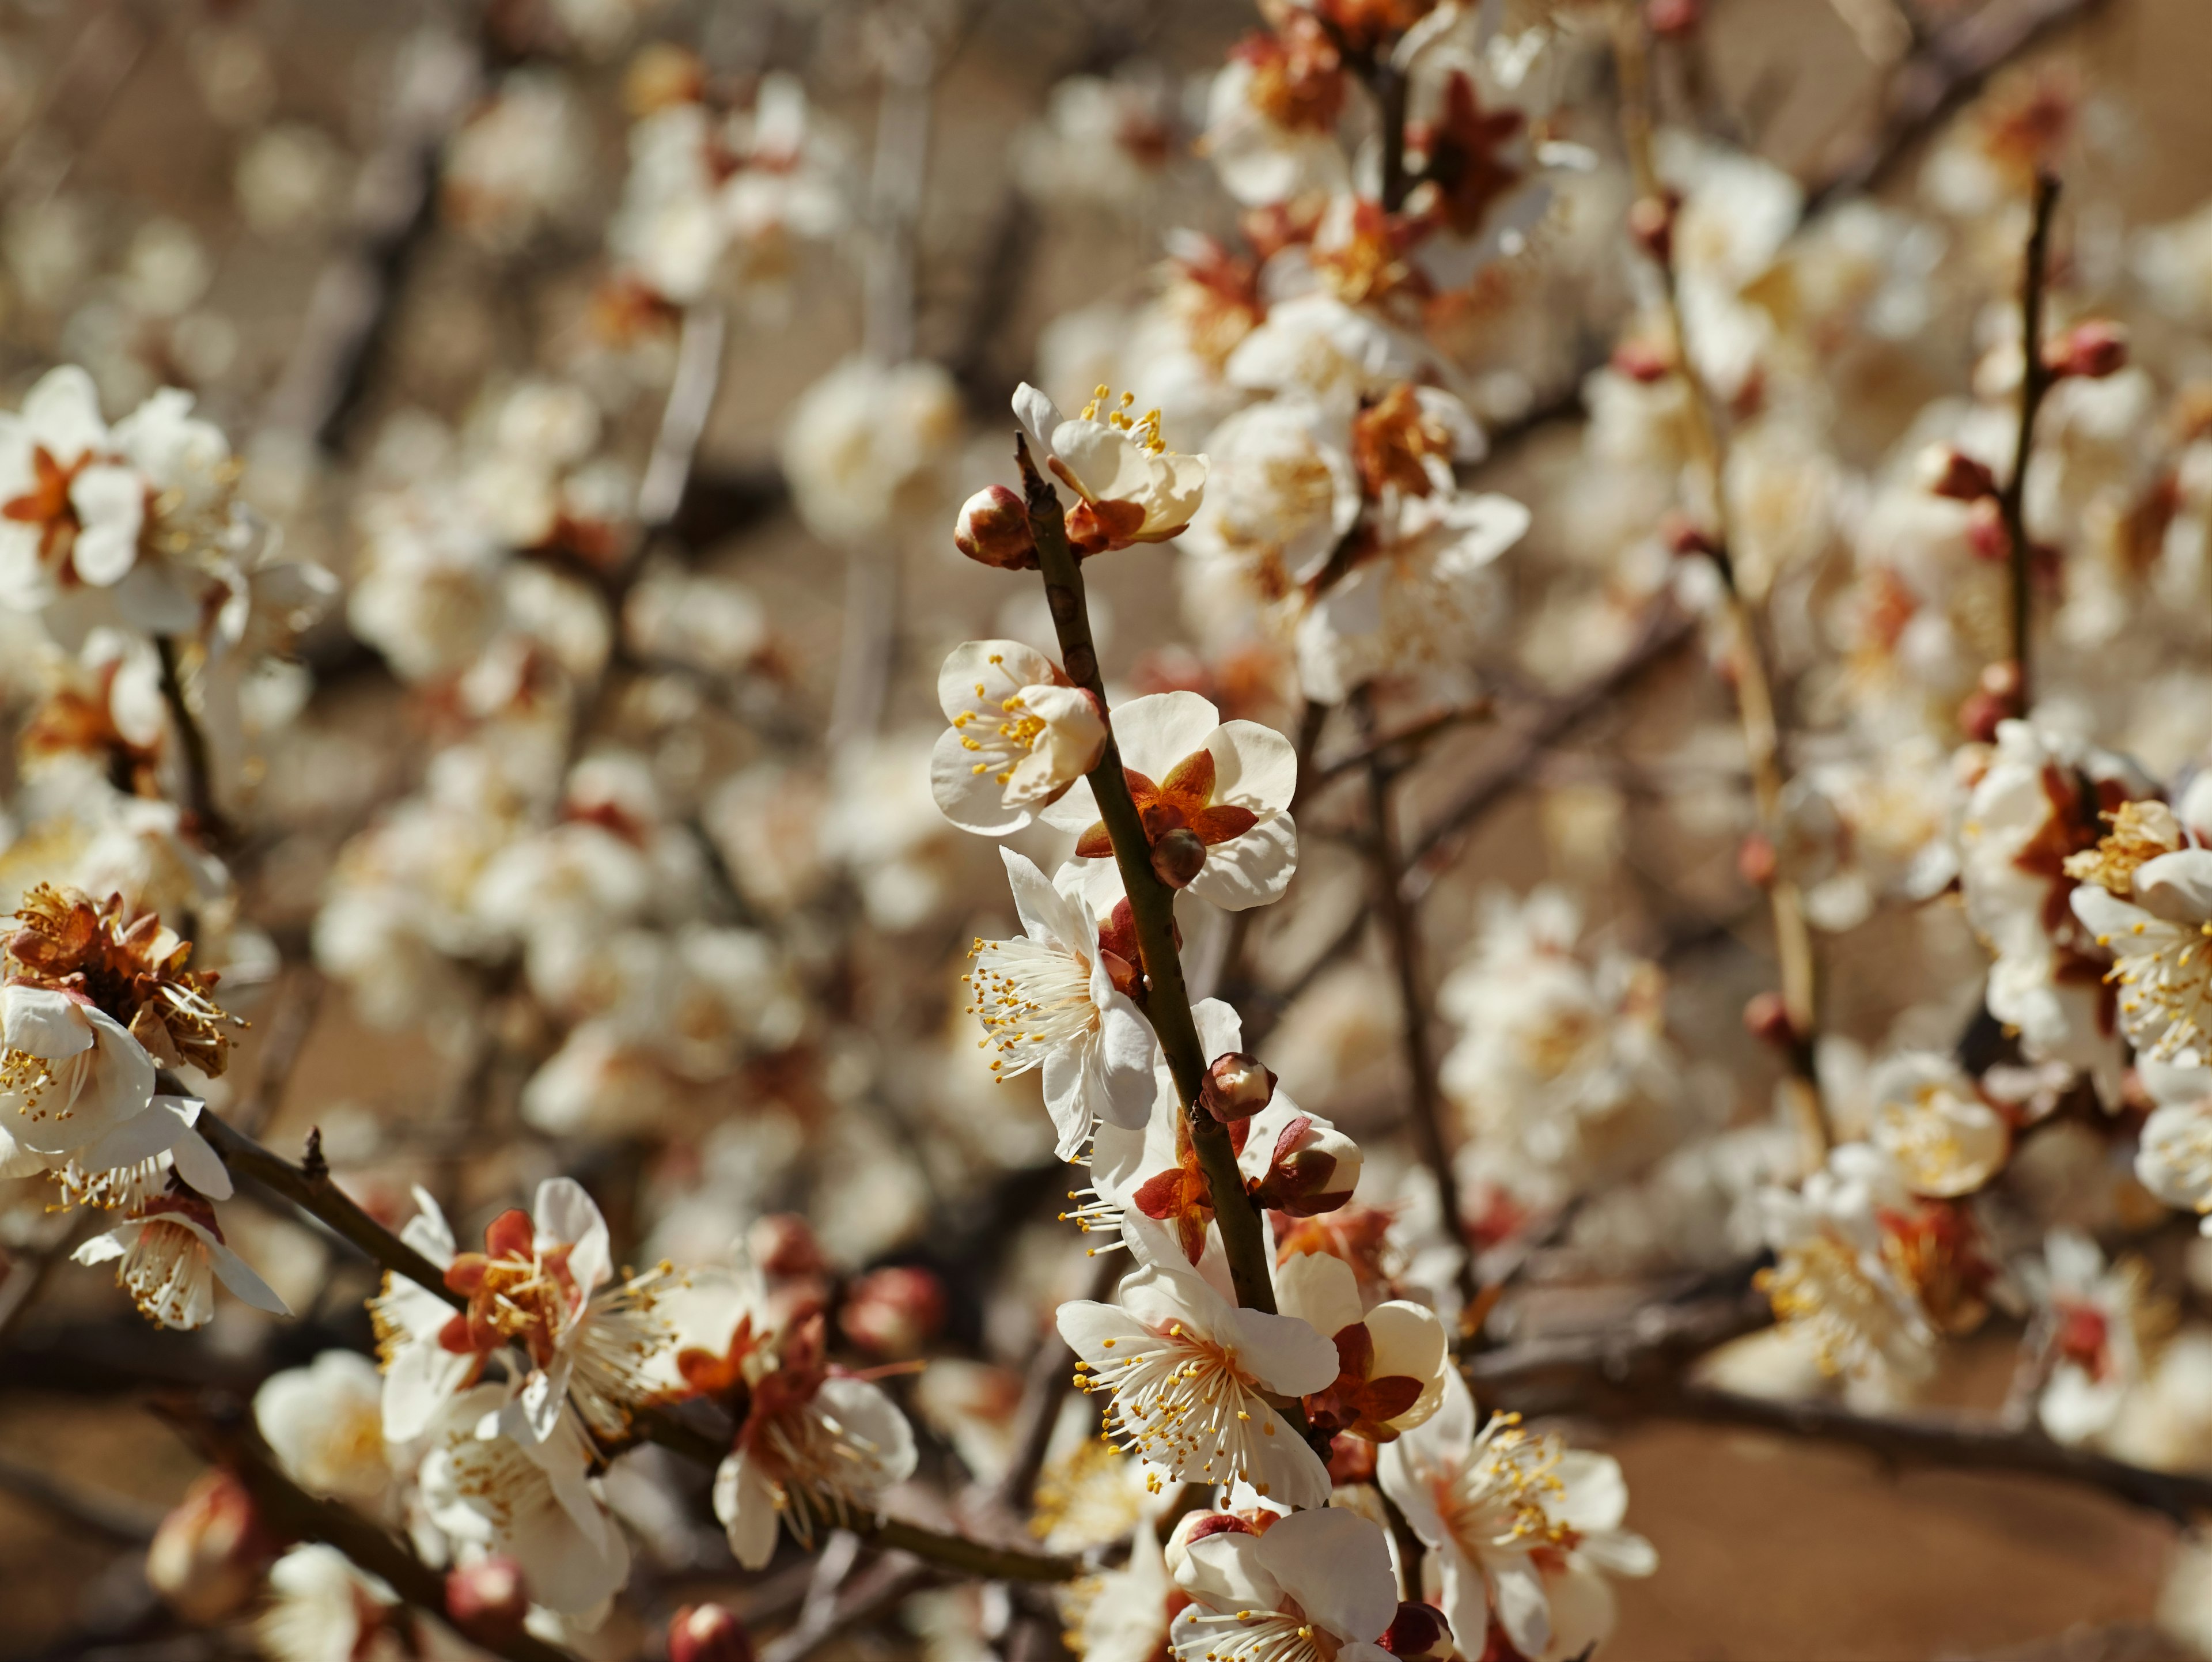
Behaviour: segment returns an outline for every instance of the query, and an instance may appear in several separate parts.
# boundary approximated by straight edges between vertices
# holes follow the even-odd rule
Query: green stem
[[[1165,1055],[1201,1169],[1206,1178],[1238,1302],[1248,1307],[1274,1313],[1270,1250],[1261,1211],[1248,1197],[1227,1129],[1205,1111],[1200,1097],[1208,1061],[1197,1032],[1175,938],[1174,892],[1153,871],[1150,848],[1110,728],[1105,746],[1090,776],[1129,900],[1148,986],[1146,1011]],[[1066,673],[1107,708],[1079,563],[1066,537],[1062,508],[1052,485],[1036,471],[1024,440],[1017,438],[1017,456],[1024,478],[1030,521]]]

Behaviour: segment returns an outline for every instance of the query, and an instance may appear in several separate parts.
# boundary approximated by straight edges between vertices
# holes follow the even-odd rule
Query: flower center
[[[1098,1013],[1091,995],[1091,962],[1065,947],[1024,939],[992,941],[978,938],[970,951],[975,968],[965,978],[974,998],[968,1012],[981,1021],[988,1035],[981,1044],[996,1046],[1000,1054],[990,1067],[1004,1079],[1039,1066],[1054,1047],[1071,1043],[1098,1027]]]
[[[1111,1390],[1114,1400],[1105,1417],[1106,1437],[1187,1480],[1217,1482],[1242,1478],[1264,1497],[1269,1490],[1261,1458],[1268,1440],[1276,1436],[1273,1416],[1251,1376],[1240,1368],[1235,1350],[1194,1331],[1181,1321],[1170,1321],[1153,1334],[1106,1340],[1106,1346],[1121,1353],[1094,1376],[1079,1363],[1078,1383],[1087,1391]]]

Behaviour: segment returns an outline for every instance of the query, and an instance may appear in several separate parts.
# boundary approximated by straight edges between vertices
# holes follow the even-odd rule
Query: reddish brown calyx
[[[1455,1647],[1451,1628],[1441,1610],[1428,1604],[1408,1601],[1401,1603],[1390,1625],[1376,1643],[1406,1662],[1431,1662],[1450,1656]]]
[[[1483,110],[1474,82],[1464,72],[1454,72],[1447,80],[1443,107],[1438,120],[1409,125],[1407,143],[1408,166],[1419,168],[1425,218],[1464,238],[1478,234],[1491,209],[1520,184],[1524,170],[1503,154],[1519,138],[1526,122],[1522,113],[1515,109]]]
[[[1130,902],[1126,896],[1117,901],[1107,920],[1100,928],[1098,945],[1101,956],[1115,990],[1141,1003],[1146,990],[1140,968],[1142,957]],[[1181,940],[1179,927],[1176,929],[1176,945],[1180,949]]]
[[[1298,1218],[1334,1210],[1351,1199],[1352,1188],[1333,1189],[1339,1162],[1335,1155],[1306,1142],[1313,1124],[1311,1116],[1297,1115],[1279,1133],[1266,1175],[1249,1185],[1253,1198],[1261,1206]]]
[[[1452,439],[1443,425],[1423,411],[1414,387],[1402,382],[1355,416],[1352,427],[1352,459],[1367,496],[1378,497],[1384,484],[1394,484],[1407,494],[1425,497],[1435,487],[1425,464],[1430,459],[1450,460]]]
[[[1333,1337],[1340,1364],[1339,1376],[1328,1388],[1304,1398],[1309,1424],[1317,1430],[1351,1434],[1376,1442],[1393,1440],[1398,1434],[1387,1422],[1408,1411],[1421,1396],[1421,1381],[1411,1376],[1394,1375],[1370,1378],[1374,1360],[1371,1334],[1364,1323],[1351,1323]]]
[[[1212,752],[1202,749],[1181,760],[1158,784],[1133,770],[1123,768],[1125,778],[1142,822],[1149,846],[1156,847],[1166,831],[1189,830],[1204,848],[1211,848],[1243,834],[1257,824],[1258,815],[1249,808],[1212,801],[1217,770]],[[1114,854],[1111,839],[1102,820],[1084,832],[1074,852],[1081,858],[1107,858]]]
[[[76,473],[93,460],[89,451],[64,468],[44,446],[33,446],[32,458],[33,478],[29,490],[0,505],[0,516],[21,524],[37,526],[40,533],[39,557],[42,563],[58,567],[65,582],[75,576],[70,560],[82,524],[70,494]]]
[[[1206,1229],[1215,1213],[1207,1178],[1200,1165],[1187,1119],[1177,1116],[1176,1138],[1176,1163],[1147,1179],[1133,1195],[1133,1202],[1144,1215],[1172,1227],[1187,1259],[1195,1266],[1204,1251]],[[1241,1148],[1243,1124],[1232,1127],[1232,1145]]]
[[[1079,558],[1130,545],[1144,527],[1146,514],[1142,505],[1121,500],[1099,501],[1085,497],[1065,515],[1065,527],[1069,543]],[[1050,464],[1054,472],[1081,494],[1072,476],[1055,457]]]
[[[538,1367],[550,1362],[557,1338],[571,1319],[576,1289],[567,1263],[572,1248],[565,1243],[541,1254],[535,1246],[535,1227],[527,1213],[509,1208],[486,1229],[484,1251],[458,1254],[445,1273],[445,1286],[469,1300],[466,1309],[448,1321],[440,1336],[441,1348],[456,1354],[483,1354],[510,1342],[522,1344]]]

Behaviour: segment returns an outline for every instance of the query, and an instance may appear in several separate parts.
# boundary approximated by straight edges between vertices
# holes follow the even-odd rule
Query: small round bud
[[[237,1612],[256,1595],[263,1571],[274,1554],[250,1495],[234,1475],[218,1469],[202,1475],[159,1525],[148,1550],[145,1580],[179,1616],[192,1625],[212,1625]]]
[[[520,1635],[531,1606],[523,1569],[513,1558],[494,1555],[453,1568],[447,1576],[445,1592],[446,1614],[462,1634],[489,1644],[501,1644]]]
[[[1024,498],[1004,485],[992,485],[973,495],[961,508],[955,531],[956,545],[963,555],[985,565],[1005,569],[1036,569],[1039,562]]]
[[[1921,479],[1934,495],[1955,500],[1971,502],[1997,495],[1998,484],[1991,470],[1983,463],[1951,447],[1939,444],[1928,447],[1920,455],[1917,465]]]
[[[839,1324],[848,1337],[860,1348],[882,1356],[908,1356],[919,1352],[942,1328],[946,1314],[946,1296],[940,1281],[929,1270],[915,1266],[890,1266],[867,1273],[853,1282],[839,1313]]]
[[[1156,875],[1170,888],[1180,890],[1187,886],[1201,871],[1206,856],[1206,845],[1197,834],[1188,828],[1178,826],[1164,832],[1152,846],[1151,862]]]
[[[1792,1048],[1801,1038],[1782,994],[1771,990],[1754,995],[1745,1005],[1743,1018],[1747,1030],[1758,1038],[1783,1049]]]
[[[1698,557],[1711,557],[1718,552],[1718,544],[1712,536],[1687,515],[1676,513],[1668,515],[1662,524],[1662,534],[1671,553],[1680,559]]]
[[[1451,1654],[1454,1641],[1450,1626],[1439,1609],[1426,1604],[1409,1601],[1401,1603],[1389,1627],[1376,1642],[1383,1648],[1407,1662],[1437,1662]]]
[[[1647,342],[1628,341],[1618,345],[1611,356],[1611,366],[1617,373],[1640,384],[1651,385],[1665,378],[1672,370],[1672,359],[1661,347]]]
[[[1266,1107],[1272,1099],[1278,1076],[1249,1053],[1231,1052],[1217,1058],[1210,1064],[1201,1090],[1201,1103],[1214,1120],[1224,1123],[1249,1117]]]
[[[1327,1464],[1332,1483],[1338,1486],[1374,1482],[1376,1471],[1376,1445],[1365,1438],[1340,1433],[1330,1440]]]
[[[752,1257],[763,1274],[776,1278],[798,1277],[821,1274],[828,1265],[808,1221],[797,1215],[776,1213],[756,1221],[748,1233],[748,1244]]]
[[[1773,841],[1763,833],[1754,831],[1746,836],[1738,849],[1737,864],[1739,874],[1746,882],[1754,887],[1765,888],[1774,882],[1778,868],[1778,860]]]
[[[1969,549],[1976,558],[2001,564],[2009,559],[2010,539],[1998,501],[1993,497],[1986,496],[1975,500],[1970,506],[1966,535]]]
[[[710,1604],[681,1608],[671,1621],[667,1636],[668,1662],[752,1662],[754,1650],[748,1633],[734,1614],[722,1606]]]
[[[1999,723],[2023,714],[2021,700],[2021,683],[2017,667],[2008,660],[1993,663],[1984,667],[1975,691],[1961,702],[1957,718],[1961,732],[1969,739],[1978,743],[1993,743]]]
[[[1628,210],[1627,224],[1630,234],[1649,256],[1662,266],[1671,263],[1673,228],[1677,204],[1672,195],[1639,198]]]
[[[2123,326],[2111,320],[2094,320],[2079,324],[2045,350],[2046,367],[2056,375],[2102,378],[2112,374],[2126,365],[2129,355],[2128,337]]]

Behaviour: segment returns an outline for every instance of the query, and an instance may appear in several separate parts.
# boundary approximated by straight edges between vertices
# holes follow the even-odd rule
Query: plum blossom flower
[[[2134,1166],[2137,1178],[2154,1196],[2169,1205],[2200,1214],[2202,1232],[2212,1236],[2212,1074],[2197,1068],[2180,1068],[2143,1061],[2138,1070],[2158,1105],[2142,1127]]]
[[[1609,1635],[1613,1621],[1613,1598],[1601,1572],[1641,1578],[1656,1568],[1656,1556],[1647,1540],[1621,1528],[1628,1498],[1619,1463],[1609,1456],[1565,1448],[1558,1437],[1532,1435],[1514,1415],[1495,1415],[1477,1432],[1474,1400],[1455,1370],[1447,1370],[1441,1406],[1434,1417],[1383,1448],[1377,1461],[1380,1483],[1430,1551],[1428,1565],[1442,1608],[1459,1643],[1473,1654],[1494,1621],[1515,1652],[1532,1659],[1571,1656]]]
[[[1864,1143],[1845,1143],[1831,1151],[1826,1167],[1806,1178],[1801,1191],[1770,1188],[1762,1194],[1766,1237],[1778,1261],[1759,1280],[1783,1324],[1802,1326],[1825,1372],[1861,1373],[1881,1366],[1907,1379],[1924,1373],[1931,1364],[1935,1332],[1913,1290],[1889,1257],[1880,1214],[1900,1215],[1911,1202],[1889,1157]]]
[[[1380,1526],[1356,1512],[1332,1507],[1278,1517],[1262,1531],[1254,1531],[1233,1514],[1209,1514],[1202,1522],[1231,1518],[1235,1525],[1193,1533],[1176,1568],[1176,1582],[1193,1602],[1176,1616],[1170,1634],[1179,1662],[1378,1662],[1391,1653],[1376,1643],[1398,1613],[1397,1586],[1387,1540]]]
[[[274,1373],[254,1393],[254,1423],[287,1473],[310,1493],[337,1498],[371,1513],[381,1513],[391,1491],[394,1475],[386,1457],[381,1416],[381,1379],[374,1362],[352,1351],[326,1350],[309,1365]]]
[[[431,1442],[417,1474],[422,1501],[430,1520],[448,1537],[463,1562],[497,1554],[511,1557],[521,1567],[533,1599],[563,1615],[589,1611],[622,1586],[629,1577],[629,1549],[623,1531],[601,1503],[589,1476],[592,1446],[574,1415],[558,1415],[548,1435],[538,1435],[520,1401],[503,1385],[482,1384],[447,1401],[427,1429]]]
[[[1446,1333],[1435,1312],[1409,1300],[1392,1300],[1364,1310],[1355,1272],[1346,1262],[1326,1252],[1305,1252],[1288,1257],[1277,1270],[1279,1308],[1330,1337],[1338,1355],[1340,1373],[1332,1385],[1305,1398],[1308,1420],[1316,1428],[1387,1443],[1430,1419],[1443,1402],[1444,1376],[1450,1366]]]
[[[834,1526],[879,1512],[883,1495],[913,1474],[918,1457],[911,1427],[889,1396],[870,1380],[831,1372],[823,1357],[824,1321],[817,1312],[777,1337],[759,1333],[750,1317],[741,1320],[719,1354],[701,1348],[679,1354],[678,1364],[695,1389],[716,1396],[742,1395],[745,1410],[732,1450],[715,1470],[712,1499],[733,1554],[745,1568],[761,1568],[774,1554],[780,1517],[803,1543],[811,1544],[817,1523]]]
[[[1351,427],[1341,413],[1293,392],[1229,415],[1208,436],[1209,491],[1180,545],[1186,555],[1231,561],[1262,594],[1316,578],[1358,516],[1361,504],[1360,479],[1352,465]]]
[[[1036,807],[1054,800],[1097,763],[1108,734],[1096,701],[1042,653],[1011,640],[965,642],[948,656],[939,675],[939,698],[951,728],[937,741],[931,762],[931,789],[940,810],[957,826],[986,835],[1007,834],[1031,824]]]
[[[1060,1158],[1073,1159],[1099,1121],[1138,1129],[1145,1123],[1153,1104],[1155,1039],[1131,998],[1115,984],[1115,956],[1102,946],[1097,916],[1081,892],[1082,872],[1070,868],[1052,883],[1024,856],[1000,849],[1024,934],[1015,941],[977,941],[971,951],[971,1009],[1000,1052],[992,1071],[1004,1080],[1041,1067],[1046,1105],[1057,1130]]]
[[[1184,455],[1167,450],[1159,436],[1160,411],[1154,410],[1134,420],[1126,412],[1134,405],[1134,394],[1124,393],[1117,408],[1107,408],[1111,391],[1100,385],[1076,419],[1066,419],[1048,396],[1025,381],[1014,395],[1013,411],[1029,436],[1036,460],[1080,499],[1066,517],[1067,537],[1081,556],[1141,543],[1168,541],[1182,533],[1201,505],[1209,466],[1206,455]]]
[[[2045,1430],[2057,1441],[2075,1446],[2096,1440],[2114,1429],[2129,1394],[2147,1375],[2153,1345],[2171,1323],[2171,1311],[2151,1297],[2149,1266],[2132,1255],[2109,1265],[2095,1242],[2076,1230],[2061,1228],[2050,1233],[2040,1263],[2030,1259],[2023,1273],[2053,1359],[2049,1378],[2038,1401],[2038,1416]]]
[[[1156,843],[1168,831],[1187,828],[1205,845],[1205,861],[1188,886],[1192,893],[1228,910],[1240,910],[1279,898],[1297,868],[1297,831],[1288,809],[1297,788],[1296,754],[1289,740],[1270,728],[1246,721],[1221,721],[1216,706],[1194,692],[1176,691],[1143,696],[1118,706],[1111,718],[1124,772],[1149,838]],[[1037,816],[1051,825],[1079,833],[1075,865],[1092,867],[1088,886],[1095,904],[1116,892],[1112,847],[1088,780],[1079,780]]]
[[[292,1312],[283,1300],[227,1245],[210,1203],[196,1194],[179,1191],[149,1199],[115,1227],[85,1242],[72,1256],[76,1263],[89,1265],[118,1259],[118,1282],[130,1292],[141,1312],[161,1326],[185,1330],[204,1326],[214,1315],[213,1287],[217,1279],[244,1301],[269,1313],[289,1317]]]
[[[1919,1195],[1948,1197],[1967,1194],[1981,1187],[2004,1166],[2012,1141],[2006,1119],[1977,1093],[1972,1080],[1947,1056],[1910,1050],[1891,1056],[1875,1068],[1868,1084],[1875,1105],[1869,1140],[1893,1160],[1905,1184]]]
[[[2212,850],[2182,847],[2144,861],[2124,878],[2125,890],[2084,882],[2069,897],[2074,915],[2115,960],[2107,978],[2118,985],[2118,1022],[2140,1054],[2155,1062],[2198,1067],[2212,1062],[2212,965],[2207,965],[2206,936],[2212,935]]]
[[[1343,152],[1334,137],[1346,93],[1341,55],[1322,21],[1305,9],[1289,9],[1275,32],[1255,32],[1238,43],[1210,85],[1206,105],[1207,128],[1198,143],[1231,194],[1247,206],[1265,205],[1341,182],[1346,172]]]
[[[1170,1480],[1221,1482],[1237,1478],[1281,1505],[1318,1507],[1331,1489],[1326,1466],[1267,1401],[1264,1392],[1297,1397],[1327,1388],[1340,1373],[1335,1347],[1303,1320],[1240,1307],[1168,1253],[1157,1253],[1120,1283],[1118,1306],[1081,1300],[1063,1304],[1058,1314],[1058,1330],[1079,1356],[1079,1381],[1086,1391],[1111,1392],[1107,1434],[1161,1469]]]
[[[0,1041],[7,1047],[0,1065],[0,1106],[7,1111],[3,1128],[18,1149],[52,1157],[90,1154],[104,1164],[123,1164],[106,1157],[102,1141],[146,1111],[154,1099],[156,1070],[154,1059],[121,1023],[81,995],[18,983],[0,989]]]
[[[271,1662],[459,1662],[477,1654],[435,1622],[409,1619],[387,1584],[360,1570],[337,1549],[318,1542],[291,1547],[268,1572],[269,1603],[253,1622],[253,1638]]]
[[[542,1182],[530,1213],[510,1208],[486,1227],[483,1251],[456,1254],[441,1215],[419,1189],[411,1244],[443,1268],[445,1287],[469,1301],[459,1312],[434,1294],[393,1275],[374,1306],[386,1374],[384,1415],[387,1437],[404,1441],[420,1434],[449,1397],[476,1381],[489,1357],[519,1345],[529,1360],[517,1401],[517,1434],[540,1441],[559,1435],[560,1417],[571,1401],[593,1430],[611,1436],[626,1428],[632,1409],[659,1394],[665,1382],[655,1365],[672,1340],[653,1306],[672,1282],[667,1267],[622,1282],[614,1282],[606,1223],[586,1192],[570,1178]]]

